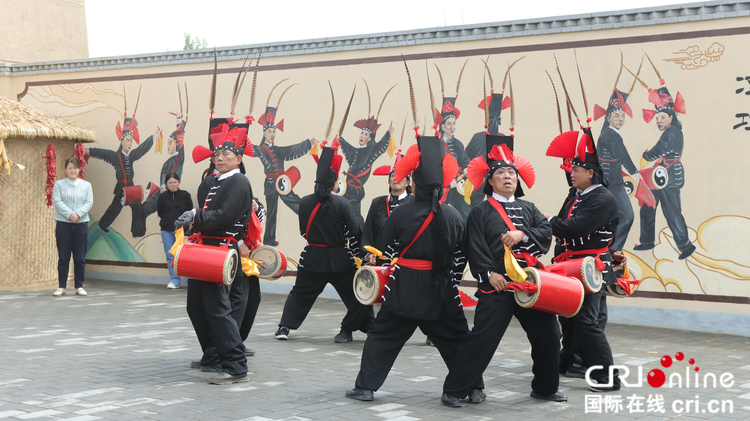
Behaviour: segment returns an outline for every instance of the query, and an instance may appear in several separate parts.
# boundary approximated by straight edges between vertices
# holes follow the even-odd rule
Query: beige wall
[[[635,72],[645,52],[650,55],[673,96],[679,92],[685,98],[687,113],[679,116],[686,139],[682,157],[687,180],[681,191],[683,215],[698,251],[688,260],[680,261],[660,206],[657,212],[656,230],[658,246],[651,252],[632,252],[640,226],[637,200],[631,199],[636,218],[626,245],[632,268],[644,280],[640,289],[645,297],[610,301],[613,305],[722,312],[725,302],[735,300],[731,313],[750,314],[750,260],[747,249],[750,232],[750,196],[741,193],[742,181],[749,177],[746,161],[749,132],[732,127],[742,121],[734,115],[750,111],[750,97],[735,91],[750,88],[747,81],[736,79],[750,75],[746,55],[750,16],[674,23],[636,25],[617,29],[586,30],[459,42],[446,42],[302,54],[270,54],[262,58],[254,114],[259,119],[271,88],[283,78],[290,78],[275,91],[270,105],[275,107],[280,91],[295,82],[282,101],[277,120],[285,119],[284,133],[277,133],[277,145],[292,145],[310,137],[322,141],[331,108],[328,80],[336,93],[335,132],[355,83],[357,90],[343,136],[354,143],[359,133],[352,123],[367,116],[367,96],[362,78],[368,81],[374,113],[387,89],[396,83],[381,112],[379,138],[392,120],[397,143],[406,118],[403,150],[414,143],[407,81],[401,54],[407,59],[414,83],[420,127],[432,126],[424,118],[430,115],[425,63],[429,66],[433,90],[439,102],[440,84],[433,62],[442,70],[446,96],[454,96],[460,68],[468,58],[456,106],[461,110],[456,136],[466,145],[474,133],[483,130],[484,115],[477,106],[482,97],[483,58],[489,55],[495,90],[499,92],[507,64],[525,55],[512,71],[515,112],[516,153],[528,159],[536,169],[536,185],[526,195],[544,212],[556,214],[568,191],[557,159],[544,156],[547,146],[559,132],[553,91],[545,71],[551,74],[564,105],[563,91],[554,67],[556,56],[574,106],[583,119],[584,107],[576,72],[573,48],[577,55],[591,116],[595,103],[605,107],[619,69],[621,51],[625,65]],[[143,87],[137,115],[142,140],[161,127],[166,138],[174,127],[174,118],[166,113],[180,111],[176,84],[189,86],[190,110],[185,140],[187,153],[182,186],[194,195],[205,163],[194,164],[189,155],[194,145],[205,145],[208,128],[208,101],[213,63],[209,56],[181,64],[61,73],[40,73],[1,79],[12,95],[23,94],[23,102],[71,119],[80,126],[93,129],[101,140],[94,146],[114,150],[119,146],[114,132],[116,123],[123,120],[123,83],[131,113],[139,87]],[[645,123],[640,109],[653,109],[644,87],[636,82],[628,103],[634,112],[621,131],[631,157],[637,166],[643,151],[652,148],[661,134],[653,122]],[[163,263],[157,216],[148,217],[146,238],[132,239],[129,233],[131,211],[126,207],[112,226],[149,263]],[[115,177],[110,165],[93,159],[86,168],[94,185],[96,202],[91,215],[97,221],[110,203]],[[280,201],[277,238],[284,254],[296,260],[303,246],[296,215]],[[221,61],[215,117],[228,117],[231,90],[242,59]],[[137,185],[157,180],[166,155],[152,150],[135,165]],[[285,165],[299,167],[303,178],[293,191],[302,196],[312,193],[315,168],[312,156],[304,156]],[[244,158],[255,195],[265,202],[262,192],[263,170],[257,158]],[[372,176],[365,187],[367,194],[361,205],[365,215],[372,199],[387,192],[386,179]],[[711,54],[707,60],[696,59],[697,67],[674,61],[692,47]],[[250,100],[250,81],[246,79],[237,107],[237,116],[245,116]],[[640,74],[649,87],[658,88],[658,77],[646,60]],[[628,92],[634,78],[624,71],[617,88]],[[256,123],[249,130],[250,141],[258,145],[263,131]],[[504,111],[501,132],[509,133],[510,111]],[[372,167],[392,163],[385,154]],[[603,122],[591,123],[596,138]],[[165,269],[147,269],[148,273],[166,275]]]
[[[50,61],[84,58],[88,57],[88,46],[84,0],[3,0],[0,5],[0,62],[15,63]]]

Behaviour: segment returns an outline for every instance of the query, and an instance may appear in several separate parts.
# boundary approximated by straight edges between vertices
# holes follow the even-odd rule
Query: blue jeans
[[[161,236],[167,260],[167,264],[171,281],[175,286],[180,286],[181,278],[175,275],[173,267],[173,261],[174,257],[169,251],[172,247],[176,241],[174,232],[168,231],[161,231]]]

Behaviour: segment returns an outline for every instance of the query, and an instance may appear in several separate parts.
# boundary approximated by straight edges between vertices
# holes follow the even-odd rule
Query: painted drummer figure
[[[555,138],[547,150],[547,155],[571,160],[571,189],[557,216],[547,215],[554,235],[558,241],[553,262],[559,262],[591,256],[595,257],[597,268],[601,271],[605,285],[612,285],[618,280],[612,268],[613,260],[621,261],[624,256],[620,251],[614,258],[610,250],[619,223],[619,216],[616,199],[603,184],[603,176],[595,146],[588,129],[584,129],[580,132],[572,131],[564,133]],[[585,295],[582,307],[576,316],[563,320],[563,350],[560,357],[560,367],[567,367],[572,360],[576,342],[580,351],[583,366],[589,367],[590,390],[597,392],[615,391],[620,389],[619,371],[615,368],[611,379],[608,373],[613,362],[612,352],[603,329],[600,318],[606,314],[606,290],[603,286],[599,292]],[[603,366],[601,369],[591,370],[591,366]]]
[[[511,279],[504,264],[506,246],[512,251],[521,267],[541,267],[538,261],[550,248],[552,232],[548,221],[533,203],[520,199],[523,195],[519,177],[531,188],[535,178],[533,167],[524,159],[513,155],[513,138],[509,136],[486,135],[486,155],[475,158],[468,166],[469,181],[479,186],[484,183],[482,192],[491,197],[472,209],[467,220],[467,255],[472,273],[479,282],[476,294],[478,298],[473,327],[456,354],[455,362],[445,380],[442,404],[451,407],[461,407],[461,399],[468,397],[468,403],[478,403],[484,400],[484,394],[476,385],[481,382],[482,374],[489,365],[513,316],[518,319],[532,346],[533,374],[531,397],[550,401],[565,402],[568,397],[558,391],[559,377],[557,373],[559,346],[559,332],[555,314],[521,307],[516,303],[513,290],[505,290]]]
[[[212,183],[203,208],[186,211],[175,223],[176,228],[188,226],[192,222],[194,231],[200,242],[206,245],[238,249],[238,242],[243,240],[252,214],[252,189],[247,178],[241,174],[242,157],[247,140],[247,127],[235,127],[229,122],[214,125],[213,119],[210,137],[214,146],[213,162],[219,175]],[[213,384],[227,384],[247,382],[247,362],[237,321],[232,316],[233,311],[244,313],[245,309],[233,308],[230,293],[234,283],[245,287],[243,303],[247,303],[247,290],[249,283],[241,269],[239,261],[235,279],[231,286],[191,279],[188,285],[187,310],[194,328],[204,350],[204,359],[213,358],[206,353],[210,346],[214,346],[221,375],[209,380]]]
[[[362,354],[360,371],[355,382],[355,388],[346,392],[346,397],[366,401],[372,401],[375,393],[384,383],[401,349],[418,327],[431,338],[449,368],[468,328],[457,290],[466,262],[463,254],[464,222],[457,210],[446,204],[439,205],[444,186],[450,184],[458,170],[458,165],[452,155],[444,153],[441,141],[436,137],[419,137],[396,167],[396,177],[399,181],[412,172],[415,201],[396,207],[385,223],[376,246],[390,259],[398,257],[373,328],[369,331]]]
[[[334,148],[324,147],[321,152],[316,173],[315,192],[302,198],[300,203],[299,222],[300,233],[308,242],[301,252],[295,284],[287,298],[275,338],[281,340],[287,340],[290,332],[300,327],[316,300],[329,282],[334,287],[348,309],[341,323],[341,330],[333,339],[337,343],[353,341],[352,332],[358,330],[366,333],[371,328],[374,318],[373,307],[360,304],[355,297],[353,287],[353,280],[356,269],[354,258],[359,252],[359,245],[361,230],[355,214],[349,201],[339,196],[331,194],[336,184],[343,156],[337,153]]]

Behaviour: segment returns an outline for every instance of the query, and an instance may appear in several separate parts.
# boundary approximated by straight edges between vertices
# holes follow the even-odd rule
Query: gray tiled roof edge
[[[358,35],[221,47],[215,49],[219,61],[244,59],[247,55],[256,56],[263,48],[263,57],[280,56],[384,48],[400,45],[409,45],[489,39],[567,32],[587,31],[612,28],[653,25],[694,20],[707,20],[750,15],[750,0],[737,2],[710,1],[614,11],[478,24],[429,28]],[[187,50],[131,55],[31,63],[0,63],[0,76],[17,76],[52,73],[131,68],[209,62],[213,60],[214,48]]]

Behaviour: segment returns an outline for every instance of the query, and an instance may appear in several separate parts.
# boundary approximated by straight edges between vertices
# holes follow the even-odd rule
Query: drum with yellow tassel
[[[287,260],[284,254],[276,248],[271,246],[263,245],[253,250],[250,256],[250,259],[258,263],[259,278],[274,280],[279,278],[285,274],[287,267]]]
[[[624,298],[630,296],[620,285],[614,284],[605,287],[607,294],[613,297],[618,298]],[[625,273],[623,265],[619,265],[617,266],[613,266],[613,270],[617,278],[623,278]],[[629,279],[633,280],[637,279],[635,274],[632,270],[628,269]]]
[[[580,281],[584,288],[584,294],[598,293],[603,285],[603,277],[601,272],[596,267],[595,258],[588,256],[581,259],[573,259],[550,265],[546,267],[547,271],[574,278]]]
[[[355,274],[353,281],[353,288],[355,296],[359,302],[365,305],[370,305],[382,302],[384,292],[394,268],[393,266],[362,266]]]

